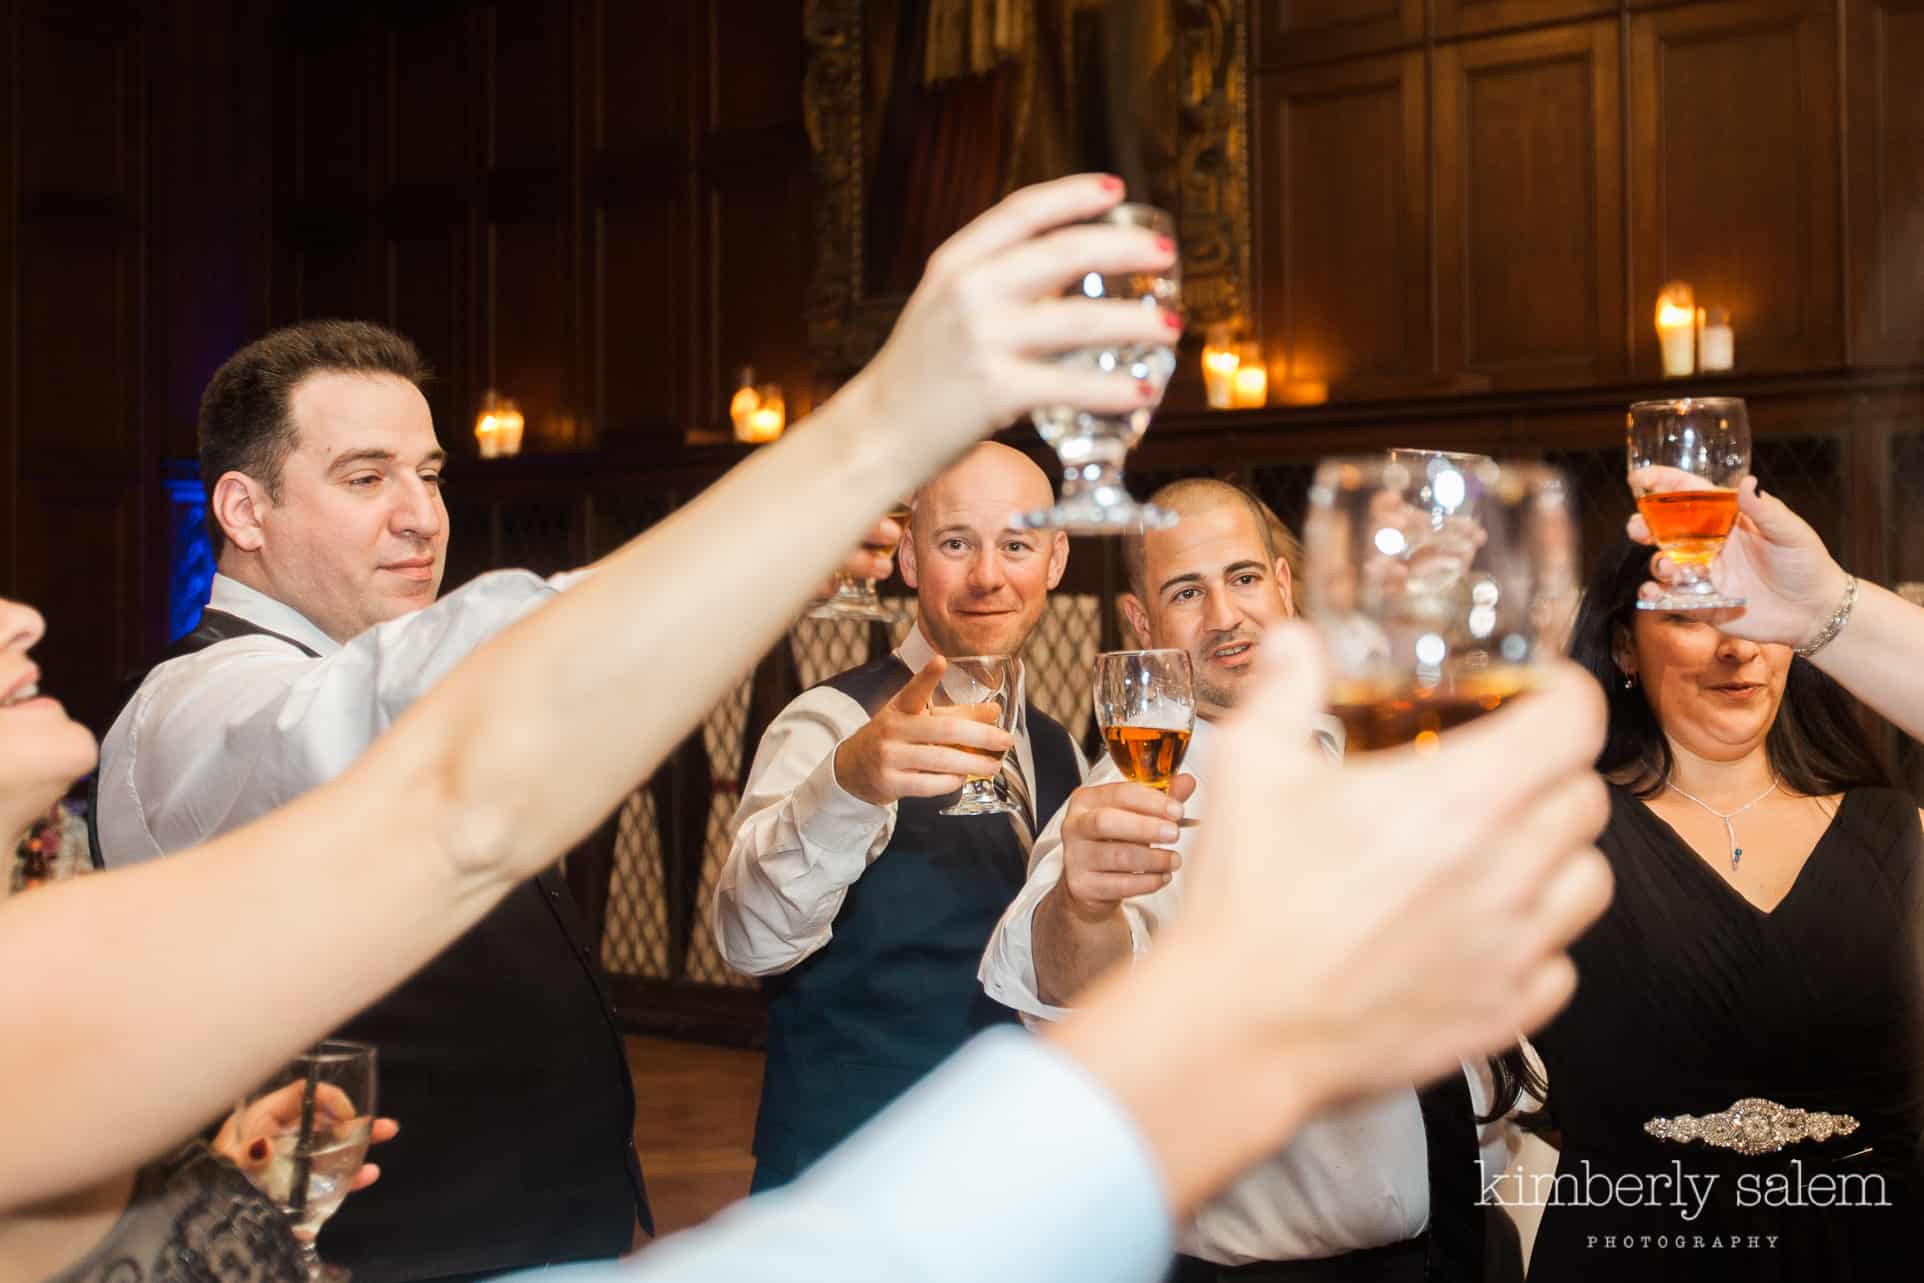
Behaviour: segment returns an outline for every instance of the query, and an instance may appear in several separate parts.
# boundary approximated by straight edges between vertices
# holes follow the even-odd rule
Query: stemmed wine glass
[[[1178,648],[1104,652],[1097,657],[1093,683],[1094,712],[1110,756],[1126,779],[1166,792],[1179,768],[1194,729],[1195,699],[1189,653]]]
[[[1350,750],[1367,751],[1413,742],[1420,748],[1434,746],[1441,732],[1491,710],[1534,686],[1537,667],[1559,654],[1575,609],[1578,577],[1577,540],[1568,484],[1558,471],[1540,464],[1495,462],[1478,456],[1466,466],[1422,466],[1381,455],[1323,461],[1314,477],[1305,532],[1305,600],[1329,656],[1331,710],[1345,726]]]
[[[806,613],[808,618],[892,622],[899,618],[899,613],[882,602],[877,594],[875,580],[858,578],[837,573],[834,577],[834,590],[830,596],[812,606]],[[911,514],[911,504],[905,500],[898,503],[886,514],[905,530]],[[865,543],[864,547],[871,552],[884,555],[890,551],[890,546]]]
[[[1630,407],[1627,422],[1627,449],[1631,488],[1651,534],[1677,571],[1676,580],[1655,598],[1636,602],[1640,610],[1680,611],[1743,606],[1744,599],[1719,592],[1709,570],[1738,515],[1737,488],[1749,470],[1751,446],[1745,403],[1741,399],[1716,397],[1638,402]]]
[[[1010,655],[948,657],[946,669],[930,697],[929,706],[951,708],[992,705],[997,712],[993,724],[1013,735],[1015,729],[1017,661]],[[988,773],[968,776],[956,802],[939,813],[950,816],[1019,813],[1019,808],[1004,796],[998,782],[1003,757],[992,758],[972,748],[963,750],[983,757]]]
[[[320,1261],[314,1242],[323,1224],[339,1208],[365,1159],[376,1109],[376,1049],[368,1044],[330,1038],[292,1060],[247,1096],[240,1106],[238,1131],[243,1147],[264,1139],[270,1148],[265,1162],[248,1170],[249,1179],[290,1219],[312,1283],[348,1283],[350,1271]]]
[[[1055,451],[1063,468],[1061,496],[1052,508],[1016,514],[1010,523],[1017,528],[1059,528],[1076,534],[1117,534],[1173,526],[1175,514],[1133,501],[1124,486],[1123,461],[1146,429],[1156,406],[1146,406],[1120,414],[1098,414],[1063,405],[1037,408],[1031,417],[1043,440]],[[1124,371],[1154,388],[1157,406],[1176,365],[1175,347],[1167,343],[1079,348],[1062,354],[1060,361],[1104,372]],[[1090,272],[1071,293],[1093,299],[1127,299],[1148,307],[1173,310],[1180,306],[1180,258],[1161,272],[1106,276]],[[1143,228],[1175,240],[1175,221],[1168,212],[1145,204],[1124,203],[1094,221]]]

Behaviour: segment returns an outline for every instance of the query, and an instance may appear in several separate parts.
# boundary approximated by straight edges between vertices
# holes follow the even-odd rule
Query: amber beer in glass
[[[1499,463],[1483,457],[1400,451],[1384,455],[1327,460],[1317,468],[1305,530],[1305,598],[1309,615],[1323,638],[1331,674],[1327,701],[1344,728],[1349,752],[1368,752],[1402,745],[1433,748],[1444,733],[1532,689],[1539,667],[1560,652],[1577,601],[1576,529],[1567,481],[1556,470],[1536,463]]]
[[[1741,606],[1744,600],[1717,591],[1710,568],[1738,516],[1737,487],[1748,472],[1751,446],[1745,403],[1737,398],[1684,398],[1632,404],[1627,417],[1626,444],[1629,479],[1638,507],[1659,547],[1677,568],[1676,580],[1653,600],[1638,600],[1639,609],[1677,611]]]
[[[1095,713],[1109,756],[1126,779],[1166,792],[1178,770],[1193,733],[1195,713],[1193,678],[1188,653],[1177,648],[1106,652],[1097,657],[1092,692]]]
[[[1007,655],[948,656],[944,673],[931,695],[928,707],[932,709],[990,706],[996,711],[993,724],[1008,733],[1014,734],[1018,703],[1019,661]],[[969,775],[955,802],[938,813],[943,815],[959,816],[1018,812],[1019,808],[1003,795],[997,780],[1005,754],[993,757],[963,745],[949,746],[983,759],[985,771],[982,775]]]

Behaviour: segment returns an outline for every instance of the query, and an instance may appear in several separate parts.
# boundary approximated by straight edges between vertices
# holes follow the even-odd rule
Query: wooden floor
[[[750,1147],[763,1067],[763,1053],[631,1035],[625,1043],[636,1096],[635,1139],[659,1235],[697,1224],[747,1194],[753,1167]]]

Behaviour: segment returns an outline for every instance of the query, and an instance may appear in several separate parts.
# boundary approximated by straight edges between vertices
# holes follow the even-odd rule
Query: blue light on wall
[[[206,500],[195,459],[165,461],[163,485],[169,508],[168,638],[170,643],[193,629],[198,623],[209,594],[216,564],[205,526]]]

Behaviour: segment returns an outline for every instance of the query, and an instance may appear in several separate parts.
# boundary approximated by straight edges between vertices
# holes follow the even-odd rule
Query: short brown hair
[[[220,556],[225,540],[212,503],[215,486],[227,472],[239,472],[257,480],[278,502],[285,461],[295,445],[296,429],[288,408],[295,387],[312,374],[330,372],[394,376],[420,387],[430,375],[420,352],[410,340],[378,325],[356,321],[322,320],[305,322],[270,332],[233,355],[216,371],[202,395],[198,424],[199,466],[208,504],[206,526],[215,556]]]

